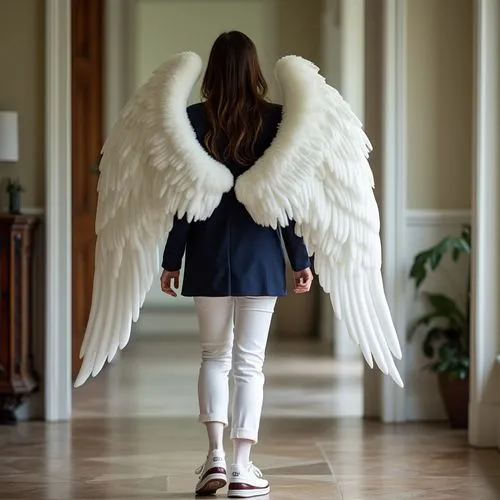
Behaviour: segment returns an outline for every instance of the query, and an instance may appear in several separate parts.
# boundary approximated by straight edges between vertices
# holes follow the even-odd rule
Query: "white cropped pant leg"
[[[199,374],[198,389],[200,414],[199,421],[203,423],[210,422],[221,422],[228,426],[229,388],[228,379],[232,367],[234,386],[231,439],[247,439],[257,443],[260,419],[262,410],[264,377],[262,372],[270,324],[277,297],[197,297],[195,301],[201,338],[202,360]]]

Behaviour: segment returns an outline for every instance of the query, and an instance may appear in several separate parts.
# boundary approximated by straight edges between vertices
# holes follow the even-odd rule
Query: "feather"
[[[262,157],[248,170],[237,179],[235,186],[236,196],[258,224],[274,227],[286,225],[293,219],[300,224],[300,230],[309,254],[315,254],[315,268],[321,285],[330,296],[335,315],[344,322],[350,335],[359,346],[368,365],[373,367],[373,361],[402,388],[403,384],[392,356],[401,358],[401,350],[383,288],[379,213],[373,191],[374,179],[368,160],[372,146],[359,120],[337,90],[328,85],[316,66],[307,60],[294,56],[286,56],[276,63],[275,74],[283,95],[283,118],[274,141]]]
[[[75,388],[81,385],[91,376],[97,376],[106,362],[112,360],[118,349],[123,349],[129,342],[132,321],[137,321],[145,297],[159,270],[159,246],[170,231],[174,216],[180,212],[187,213],[193,221],[207,219],[219,204],[222,196],[233,187],[234,180],[228,169],[210,157],[198,142],[186,113],[187,99],[201,71],[202,63],[198,55],[186,52],[170,58],[155,71],[149,80],[136,91],[124,108],[103,147],[98,186],[98,203],[95,226],[97,236],[93,292],[90,314],[81,348],[82,366],[75,383]]]

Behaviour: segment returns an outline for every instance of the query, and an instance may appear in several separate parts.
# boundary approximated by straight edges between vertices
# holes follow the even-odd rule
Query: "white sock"
[[[220,422],[207,422],[206,425],[208,435],[209,443],[209,453],[214,450],[218,450],[223,451],[223,440],[224,424]]]
[[[233,449],[234,455],[233,460],[233,464],[239,465],[243,467],[248,467],[250,460],[251,446],[252,448],[253,443],[252,441],[243,439],[233,439]]]

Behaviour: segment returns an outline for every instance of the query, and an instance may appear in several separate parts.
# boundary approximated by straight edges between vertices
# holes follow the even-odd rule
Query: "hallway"
[[[271,500],[370,500],[374,499],[399,500],[419,498],[433,500],[500,500],[500,455],[495,451],[477,451],[467,447],[465,432],[447,430],[446,424],[387,426],[359,419],[362,398],[361,367],[356,363],[339,366],[317,347],[307,344],[280,344],[270,346],[266,369],[267,385],[260,443],[255,449],[253,459],[271,482]],[[194,498],[195,467],[203,462],[205,452],[204,429],[196,423],[197,407],[196,395],[197,345],[189,341],[155,341],[135,340],[113,367],[75,392],[75,420],[70,424],[29,423],[10,428],[0,426],[0,499],[81,500],[94,499],[149,500]]]

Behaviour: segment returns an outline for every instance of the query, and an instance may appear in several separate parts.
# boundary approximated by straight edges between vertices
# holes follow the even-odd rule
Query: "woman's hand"
[[[179,287],[179,281],[180,271],[169,271],[163,270],[160,280],[161,286],[161,290],[168,295],[173,297],[177,297],[177,293],[172,289]],[[173,281],[173,288],[172,287],[172,279]]]
[[[294,272],[294,293],[306,293],[310,291],[311,285],[313,280],[313,276],[312,272],[310,268],[307,268],[301,271]]]

